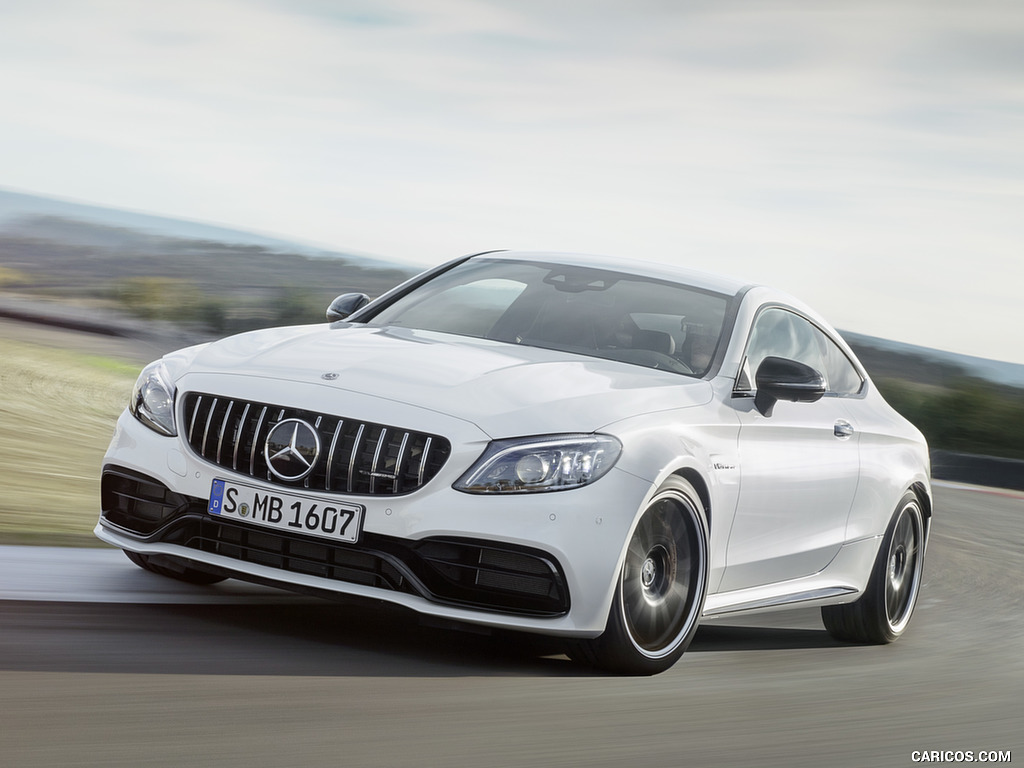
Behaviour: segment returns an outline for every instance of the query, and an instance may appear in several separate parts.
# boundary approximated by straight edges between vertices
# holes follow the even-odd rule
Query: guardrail
[[[958,453],[942,450],[932,450],[931,455],[933,479],[947,480],[985,486],[1017,490],[1024,490],[1024,461],[1004,458]]]
[[[212,339],[213,335],[163,321],[144,320],[114,311],[69,305],[62,305],[56,302],[0,295],[0,319],[6,319],[104,336],[138,340],[152,348],[156,356],[182,347]]]

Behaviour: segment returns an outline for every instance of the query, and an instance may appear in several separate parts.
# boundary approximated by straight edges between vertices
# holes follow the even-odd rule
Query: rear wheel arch
[[[931,497],[926,487],[923,483],[917,482],[912,484],[908,490],[916,495],[921,506],[922,514],[926,522],[929,521],[932,515],[932,502]]]
[[[903,494],[892,515],[880,544],[864,592],[854,602],[821,607],[821,616],[826,629],[835,638],[842,641],[872,644],[892,643],[903,634],[914,612],[923,582],[923,571],[929,523],[927,495],[911,487]]]

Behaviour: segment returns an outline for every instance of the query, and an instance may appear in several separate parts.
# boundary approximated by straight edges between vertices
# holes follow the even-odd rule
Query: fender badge
[[[335,380],[339,378],[339,374],[334,372],[328,372],[321,375],[321,379],[329,381]]]
[[[735,458],[729,456],[715,455],[710,455],[712,469],[722,471],[734,470],[737,469],[737,463]]]

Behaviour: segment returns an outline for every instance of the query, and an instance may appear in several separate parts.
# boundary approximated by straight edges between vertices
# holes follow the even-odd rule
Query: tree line
[[[961,377],[940,388],[924,387],[909,381],[884,379],[877,383],[882,394],[892,406],[921,430],[932,448],[958,452],[1024,460],[1024,389],[1005,386],[974,378]]]

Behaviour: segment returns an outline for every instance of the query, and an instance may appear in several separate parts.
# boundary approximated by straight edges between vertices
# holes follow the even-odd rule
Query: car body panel
[[[728,563],[721,589],[735,590],[803,577],[824,570],[846,540],[847,521],[860,478],[859,433],[849,438],[836,438],[834,424],[850,416],[842,399],[824,398],[815,404],[779,402],[769,419],[758,412],[749,398],[731,400],[742,424],[739,437],[739,460],[741,468],[741,489],[736,517],[728,548]]]
[[[619,420],[635,412],[634,392],[652,411],[705,403],[711,398],[707,383],[619,362],[589,358],[572,353],[413,329],[366,327],[355,323],[273,329],[232,337],[197,351],[189,371],[240,378],[271,382],[260,391],[274,390],[273,382],[309,382],[333,392],[326,403],[336,409],[350,398],[365,398],[367,393],[383,401],[367,418],[388,422],[387,409],[404,412],[416,409],[451,415],[472,423],[491,436],[595,431],[603,423]],[[322,375],[337,372],[337,378],[326,382]]]

